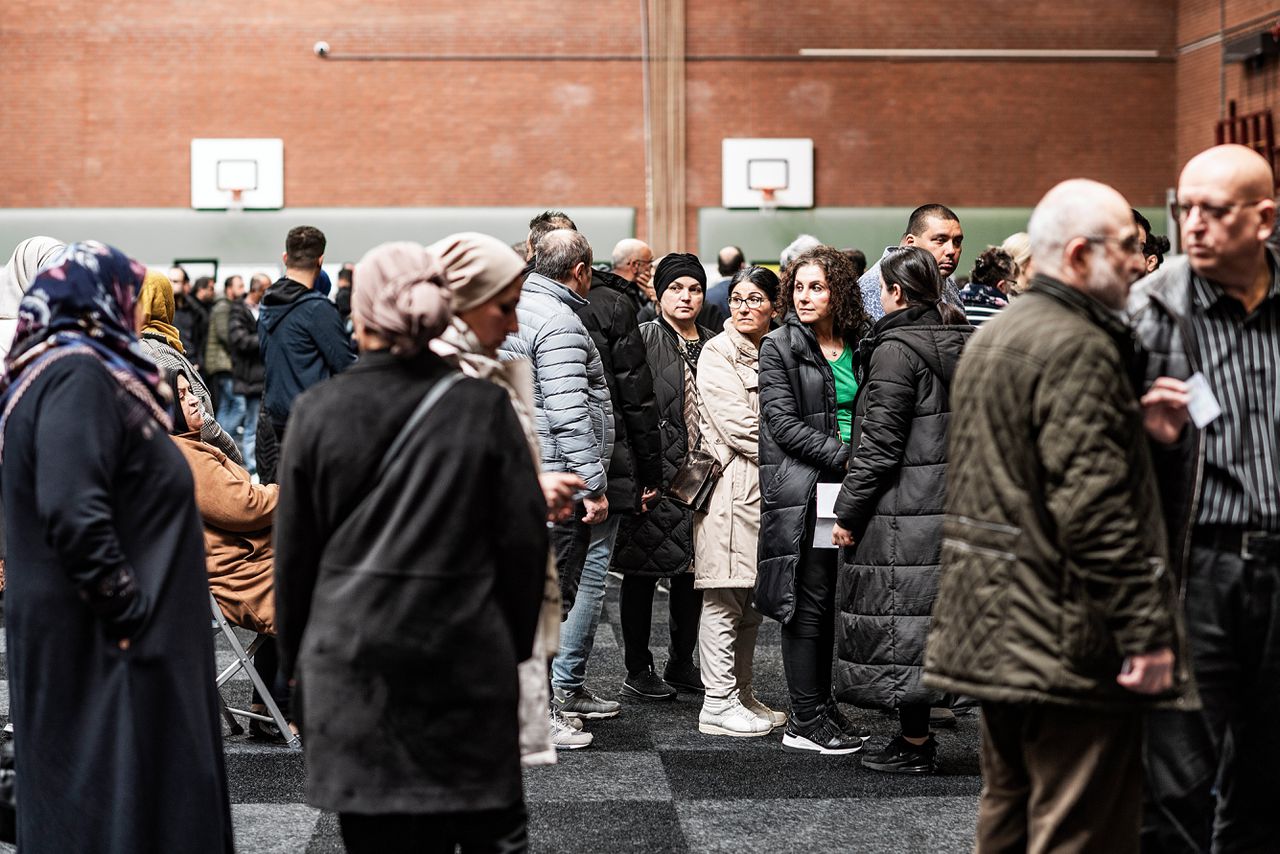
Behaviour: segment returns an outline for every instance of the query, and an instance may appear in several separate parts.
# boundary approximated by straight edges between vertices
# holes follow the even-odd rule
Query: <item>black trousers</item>
[[[813,721],[831,697],[834,644],[835,592],[838,550],[813,548],[804,546],[796,570],[794,611],[790,620],[783,625],[781,643],[783,660],[793,716],[803,722]],[[807,529],[805,543],[813,536]]]
[[[653,576],[625,575],[620,588],[619,615],[624,641],[624,663],[629,674],[634,674],[653,666],[653,657],[649,648],[654,594],[658,578]],[[694,589],[694,576],[692,572],[685,572],[670,578],[669,613],[670,642],[669,651],[669,662],[690,663],[697,643],[703,591]]]
[[[901,705],[898,710],[900,725],[903,736],[913,738],[926,738],[930,733],[929,725],[931,706],[927,705]]]
[[[1274,554],[1265,559],[1243,560],[1240,555],[1197,544],[1192,550],[1186,582],[1185,613],[1193,669],[1204,709],[1197,712],[1158,711],[1150,714],[1146,731],[1146,797],[1142,839],[1144,852],[1240,852],[1275,851],[1280,844],[1280,810],[1276,807],[1280,784],[1280,743],[1272,720],[1280,704],[1280,562]]]
[[[575,518],[567,522],[557,523],[550,527],[549,537],[556,561],[556,567],[561,595],[561,622],[565,620],[574,603],[590,542],[591,528],[582,521],[585,514],[585,508],[579,504]]]
[[[527,815],[523,802],[505,809],[441,814],[396,814],[370,815],[351,813],[339,813],[339,822],[346,850],[351,854],[450,854],[459,848],[463,854],[521,854],[528,851]]]

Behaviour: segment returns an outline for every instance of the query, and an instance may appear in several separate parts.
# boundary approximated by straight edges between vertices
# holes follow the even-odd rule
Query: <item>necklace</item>
[[[830,361],[837,360],[843,353],[845,348],[842,341],[833,346],[820,345],[824,356]]]

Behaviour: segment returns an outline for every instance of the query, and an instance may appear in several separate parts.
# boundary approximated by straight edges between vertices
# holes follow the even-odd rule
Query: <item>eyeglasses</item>
[[[1193,210],[1198,209],[1205,220],[1212,222],[1219,222],[1235,211],[1257,204],[1265,200],[1260,199],[1251,201],[1234,203],[1223,205],[1213,205],[1202,202],[1192,203],[1176,202],[1169,207],[1173,216],[1177,221],[1182,222],[1188,218]]]
[[[733,297],[729,298],[728,303],[731,309],[739,309],[745,306],[751,309],[759,309],[767,300],[759,294],[754,294],[744,299],[740,297]]]
[[[1085,240],[1091,243],[1113,243],[1120,247],[1121,250],[1129,254],[1141,254],[1143,249],[1143,242],[1136,234],[1125,238],[1120,238],[1109,236],[1083,236]]]

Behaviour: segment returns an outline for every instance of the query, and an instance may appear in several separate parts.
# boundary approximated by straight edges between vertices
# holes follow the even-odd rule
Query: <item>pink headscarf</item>
[[[408,354],[419,350],[444,330],[452,317],[451,298],[444,267],[438,254],[416,243],[406,241],[385,243],[369,251],[356,265],[354,279],[358,284],[352,291],[352,312],[366,328],[392,339],[394,352]]]

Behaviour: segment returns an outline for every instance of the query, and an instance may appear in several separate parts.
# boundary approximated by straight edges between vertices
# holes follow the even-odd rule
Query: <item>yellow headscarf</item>
[[[172,323],[175,311],[175,301],[171,283],[165,274],[148,268],[139,293],[137,308],[140,328],[140,333],[150,332],[162,335],[172,347],[180,353],[185,353],[179,331]]]

